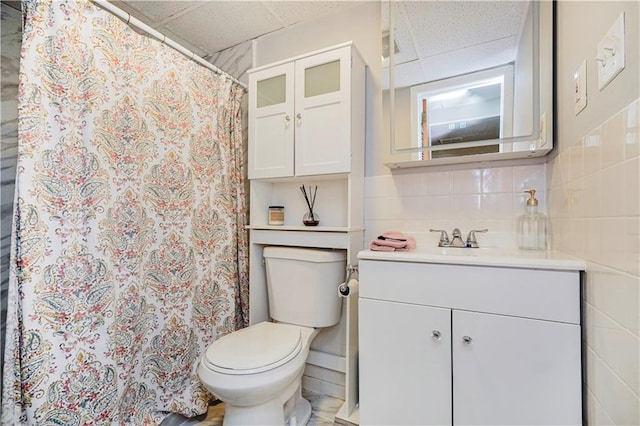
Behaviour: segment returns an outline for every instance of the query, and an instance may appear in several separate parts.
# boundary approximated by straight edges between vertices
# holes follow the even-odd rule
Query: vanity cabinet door
[[[249,179],[281,177],[290,177],[294,175],[294,63],[287,63],[267,69],[249,75],[249,112],[248,175]]]
[[[480,424],[503,425],[581,425],[581,378],[580,325],[454,310],[452,331],[454,423],[458,425]]]
[[[451,424],[451,311],[447,309],[361,298],[359,302],[359,360],[360,424],[365,425],[441,425]]]

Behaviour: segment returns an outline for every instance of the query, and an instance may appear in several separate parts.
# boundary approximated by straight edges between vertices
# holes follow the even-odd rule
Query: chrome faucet
[[[483,233],[488,232],[488,229],[476,230],[470,230],[467,236],[466,241],[463,241],[461,232],[459,228],[455,228],[452,232],[452,236],[451,241],[445,230],[430,229],[430,232],[439,232],[441,233],[439,242],[437,247],[452,247],[461,248],[465,247],[470,248],[479,248],[476,238],[475,233]]]
[[[450,243],[450,247],[457,247],[459,248],[466,247],[466,245],[462,238],[461,232],[458,228],[454,228],[452,232],[452,238]]]

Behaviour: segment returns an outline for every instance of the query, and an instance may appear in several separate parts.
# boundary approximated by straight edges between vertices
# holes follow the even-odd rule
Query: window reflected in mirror
[[[513,76],[512,65],[467,75],[415,86],[410,89],[412,109],[412,117],[411,122],[413,147],[431,147],[431,149],[419,151],[420,159],[431,159],[467,155],[501,152],[501,147],[495,140],[512,135],[513,87]],[[450,144],[452,149],[443,149]],[[494,141],[482,143],[478,141]]]

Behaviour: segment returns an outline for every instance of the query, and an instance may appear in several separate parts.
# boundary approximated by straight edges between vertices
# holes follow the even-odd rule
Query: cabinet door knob
[[[296,118],[300,120],[301,119],[301,115],[302,114],[298,113],[296,114]]]
[[[285,119],[288,123],[291,119],[289,115],[286,115],[285,118]]]
[[[436,340],[440,340],[441,338],[441,332],[437,330],[433,330],[431,334],[433,339]]]
[[[462,340],[465,345],[471,345],[472,341],[472,338],[469,336],[464,336],[463,335]]]

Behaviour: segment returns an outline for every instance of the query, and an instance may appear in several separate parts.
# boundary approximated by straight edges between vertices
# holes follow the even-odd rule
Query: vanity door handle
[[[472,342],[472,338],[469,336],[463,336],[462,338],[463,344],[468,346],[471,345]]]
[[[432,338],[435,340],[439,341],[441,338],[441,332],[437,330],[433,330],[431,334]]]

